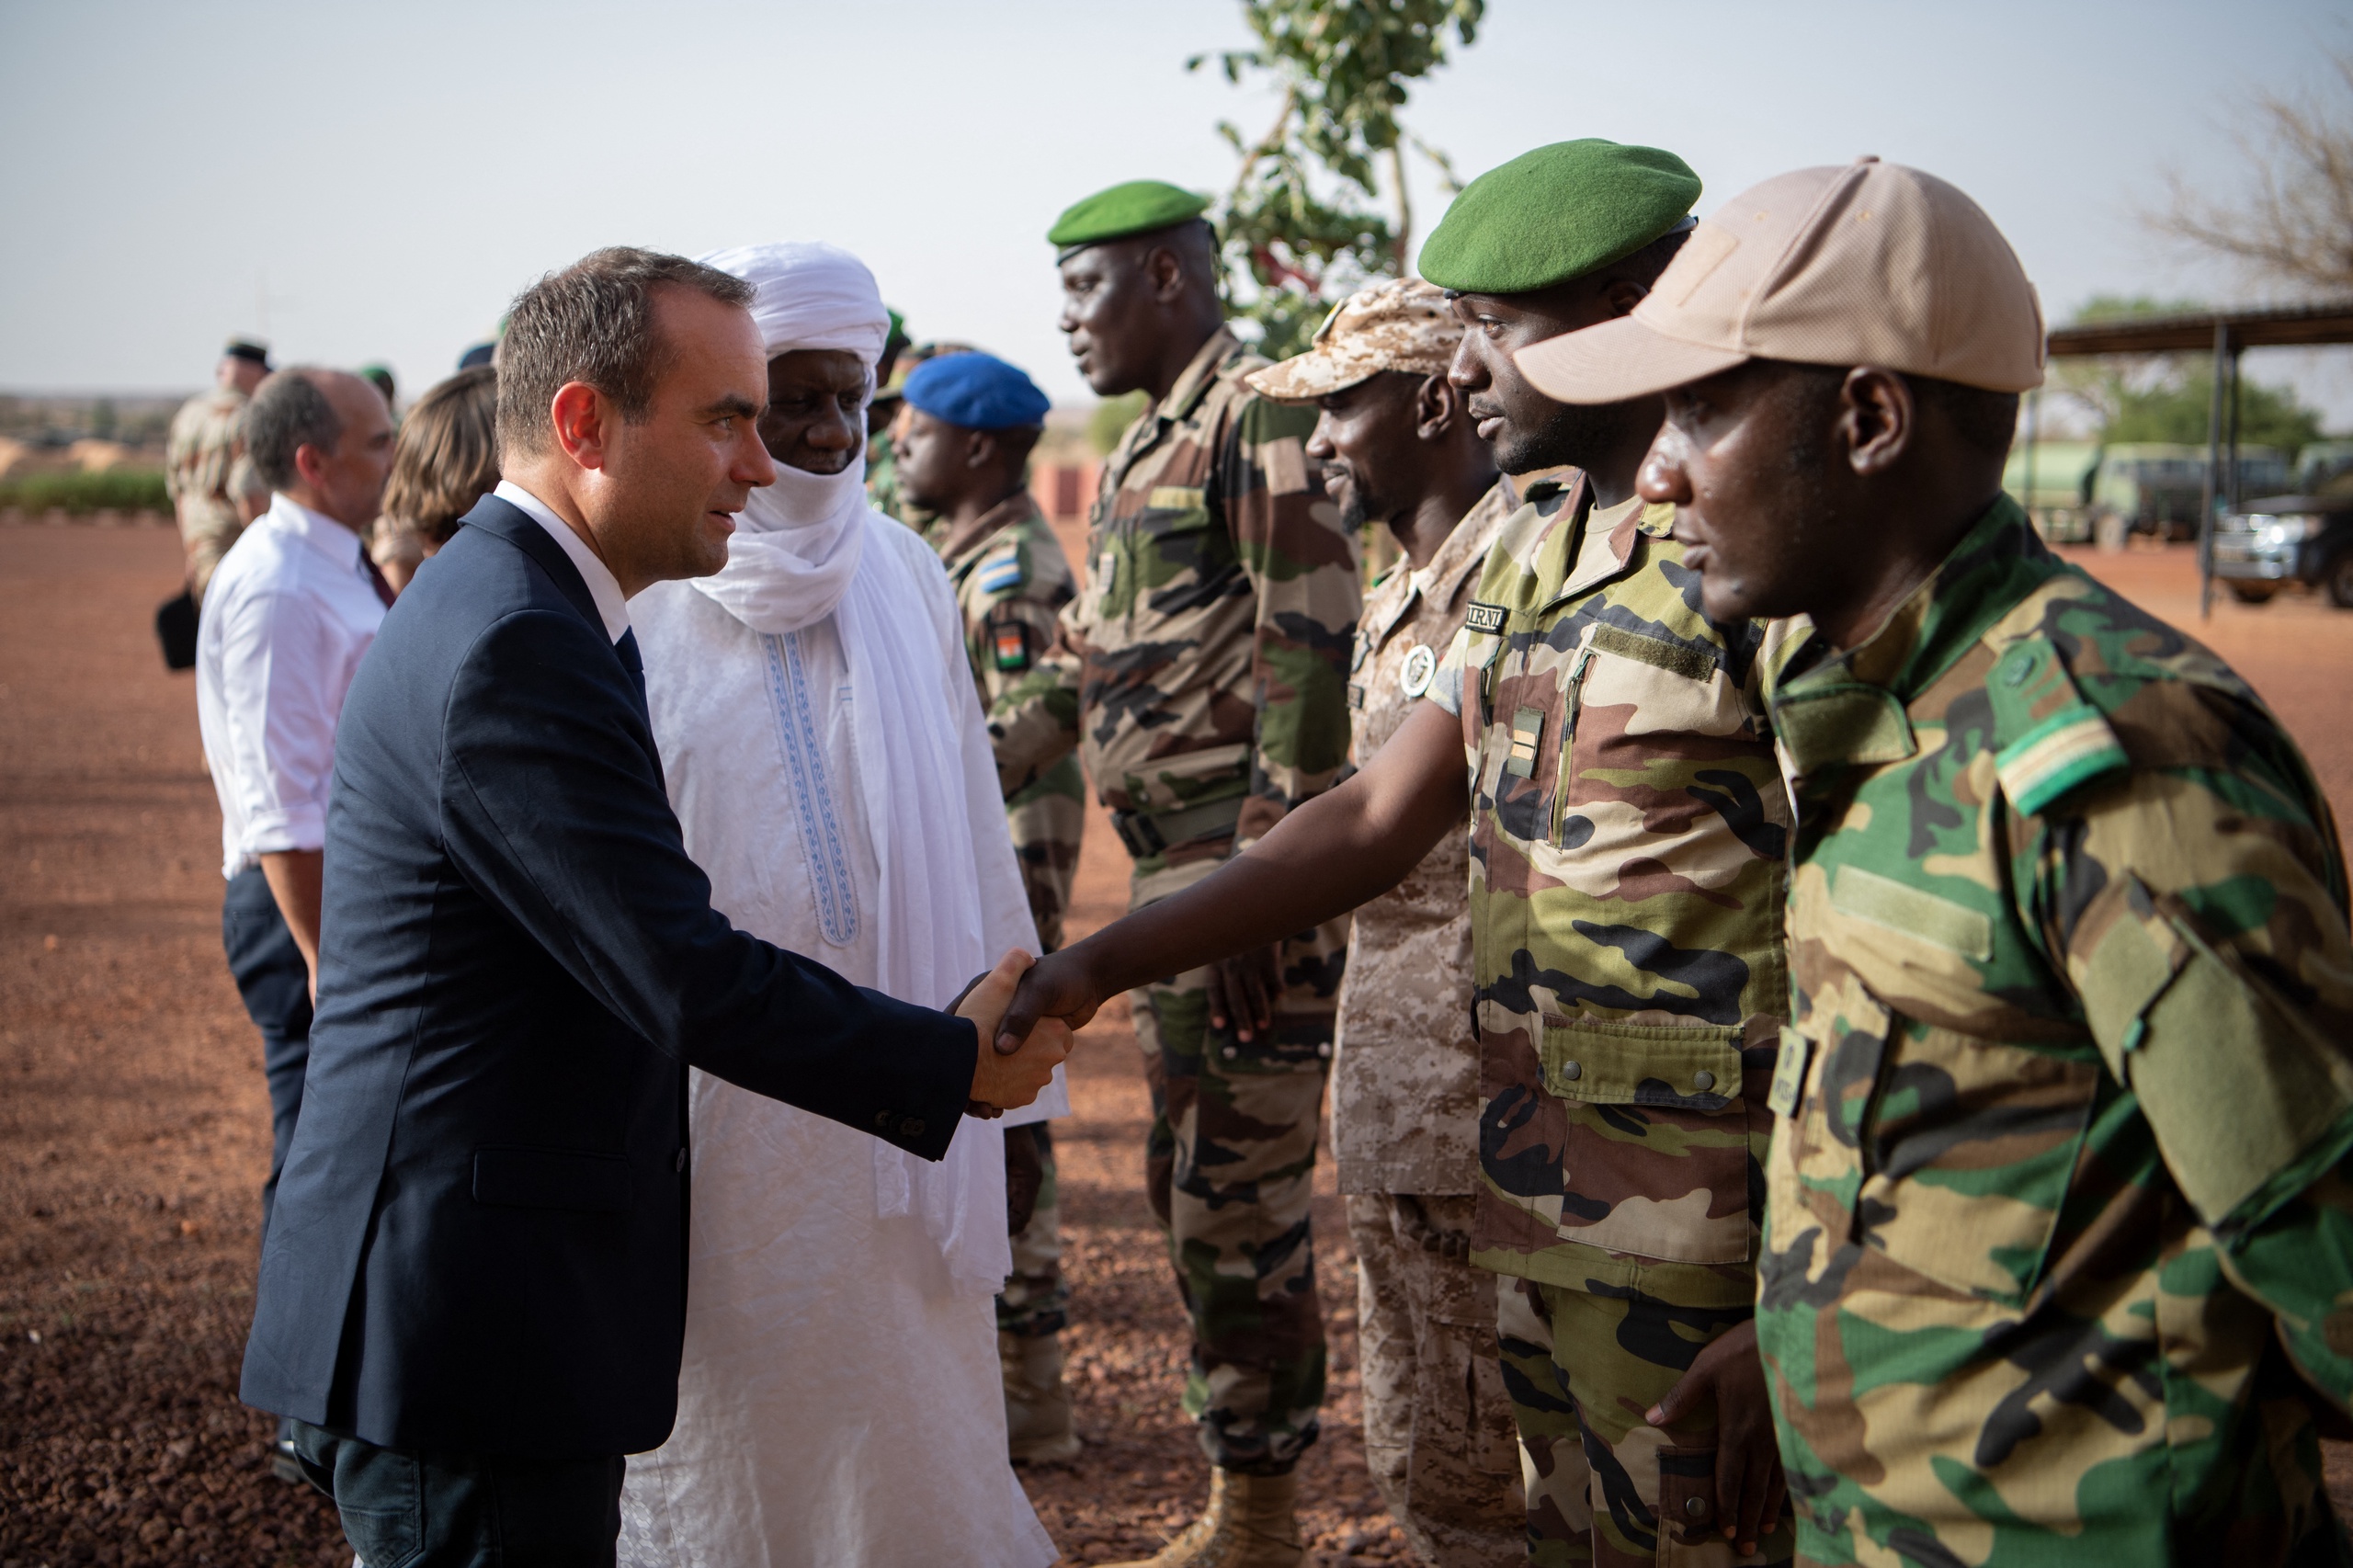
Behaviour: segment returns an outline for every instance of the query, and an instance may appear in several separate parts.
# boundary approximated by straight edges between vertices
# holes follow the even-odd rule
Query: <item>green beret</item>
[[[1677,228],[1689,214],[1701,190],[1701,181],[1679,157],[1661,150],[1586,138],[1538,148],[1477,177],[1461,191],[1421,248],[1419,274],[1434,285],[1458,292],[1512,294],[1544,289],[1621,259]]]
[[[1046,236],[1050,244],[1068,251],[1108,241],[1164,229],[1199,217],[1210,204],[1206,197],[1158,180],[1137,180],[1117,185],[1076,202],[1063,212]]]

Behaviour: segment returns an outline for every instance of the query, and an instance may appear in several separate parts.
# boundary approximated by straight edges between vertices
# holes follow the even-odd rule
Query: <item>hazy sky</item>
[[[1181,68],[1188,53],[1246,43],[1234,0],[871,0],[847,5],[404,0],[403,5],[0,2],[0,388],[128,390],[196,385],[228,332],[266,330],[282,359],[391,362],[412,396],[489,330],[519,286],[597,245],[621,241],[688,252],[768,238],[826,238],[861,254],[918,335],[969,338],[1025,365],[1057,400],[1086,400],[1053,324],[1059,298],[1043,232],[1068,201],[1117,179],[1147,176],[1221,190],[1234,168],[1215,121],[1261,128],[1272,100]],[[1540,142],[1592,134],[1673,148],[1703,176],[1702,211],[1771,173],[1872,153],[1930,169],[1967,188],[2010,234],[2055,319],[2097,291],[2230,297],[2245,291],[2147,239],[2131,214],[2161,197],[2165,169],[2224,187],[2240,167],[2227,134],[2232,103],[2256,88],[2321,84],[2329,51],[2353,48],[2353,12],[2322,0],[1665,0],[1610,7],[1557,0],[1493,0],[1478,43],[1415,93],[1407,121],[1471,176]],[[2291,375],[2343,425],[2353,425],[2353,352],[2250,359],[2252,375]],[[1413,195],[1423,233],[1444,202],[1426,173]]]

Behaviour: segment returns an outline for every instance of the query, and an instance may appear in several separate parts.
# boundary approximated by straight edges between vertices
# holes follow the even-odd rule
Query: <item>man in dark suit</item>
[[[748,491],[776,477],[756,432],[767,377],[744,282],[675,256],[608,249],[540,282],[515,302],[502,365],[498,418],[505,481],[412,584],[362,666],[344,707],[327,822],[318,1005],[304,1106],[268,1228],[241,1395],[292,1417],[305,1471],[335,1498],[354,1550],[369,1564],[611,1563],[623,1455],[656,1447],[672,1424],[685,1305],[688,1064],[938,1159],[967,1109],[1028,1104],[1068,1050],[1068,1034],[1010,1055],[980,1050],[1027,959],[1013,953],[950,1016],[891,1000],[732,928],[714,910],[667,802],[625,600],[653,582],[716,572]]]

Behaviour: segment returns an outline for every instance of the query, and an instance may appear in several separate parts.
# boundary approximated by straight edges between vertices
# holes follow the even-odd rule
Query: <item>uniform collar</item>
[[[1407,573],[1401,598],[1370,640],[1374,647],[1384,643],[1395,628],[1415,613],[1415,603],[1425,600],[1441,606],[1451,605],[1466,579],[1475,576],[1486,561],[1495,524],[1517,506],[1505,481],[1499,480],[1469,510],[1448,535],[1427,566]]]
[[[1675,514],[1672,505],[1651,505],[1635,496],[1608,508],[1595,508],[1591,484],[1581,472],[1572,475],[1563,508],[1570,525],[1559,531],[1557,548],[1574,552],[1566,564],[1561,585],[1541,609],[1583,596],[1628,571],[1637,556],[1640,539],[1670,537]],[[1531,494],[1531,504],[1541,498]]]
[[[1905,710],[2001,619],[2063,566],[2036,536],[2017,504],[2004,494],[1975,522],[1944,560],[1865,641],[1845,653],[1833,653],[1818,631],[1808,631],[1772,683],[1776,727],[1800,777],[1829,763],[1883,763],[1912,756],[1916,749]]]
[[[267,517],[272,528],[300,539],[339,569],[347,572],[359,572],[361,542],[358,532],[340,522],[299,504],[282,492],[273,493]]]
[[[1040,515],[1034,498],[1026,488],[1006,498],[983,517],[981,529],[974,542],[955,557],[944,562],[950,581],[961,581],[993,546],[1001,543],[1006,531],[1023,525]]]
[[[1169,392],[1153,412],[1164,423],[1187,417],[1198,406],[1226,361],[1245,352],[1244,346],[1229,326],[1221,325],[1196,353]]]

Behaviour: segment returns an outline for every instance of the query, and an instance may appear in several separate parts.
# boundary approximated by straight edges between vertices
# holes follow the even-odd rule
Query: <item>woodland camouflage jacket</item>
[[[1471,884],[1476,1017],[1482,1055],[1479,1204],[1472,1261],[1495,1270],[1586,1291],[1637,1290],[1717,1318],[1709,1334],[1750,1312],[1770,1083],[1786,991],[1779,927],[1790,811],[1767,729],[1761,683],[1767,633],[1748,621],[1719,626],[1698,609],[1697,578],[1671,537],[1673,508],[1632,502],[1590,514],[1582,480],[1570,488],[1540,483],[1502,531],[1431,697],[1461,716],[1471,772]]]
[[[1773,686],[1775,729],[1795,782],[1800,824],[1788,915],[1794,1017],[1781,1054],[1758,1325],[1800,1525],[1800,1555],[1824,1562],[2254,1564],[2339,1560],[2313,1426],[2291,1362],[2341,1405],[2353,1387],[2353,990],[2343,868],[2332,819],[2296,749],[2245,684],[2206,650],[2052,556],[2004,499],[1872,638],[1843,655],[1811,639],[1793,648]]]
[[[1359,597],[1355,553],[1303,453],[1316,411],[1259,398],[1241,379],[1265,363],[1222,328],[1202,347],[1165,399],[1139,417],[1105,466],[1089,530],[1089,582],[1061,617],[1061,646],[1002,699],[992,714],[996,759],[1010,794],[1076,744],[1100,799],[1115,812],[1164,812],[1245,796],[1239,833],[1245,844],[1336,778],[1350,737],[1344,687]]]

